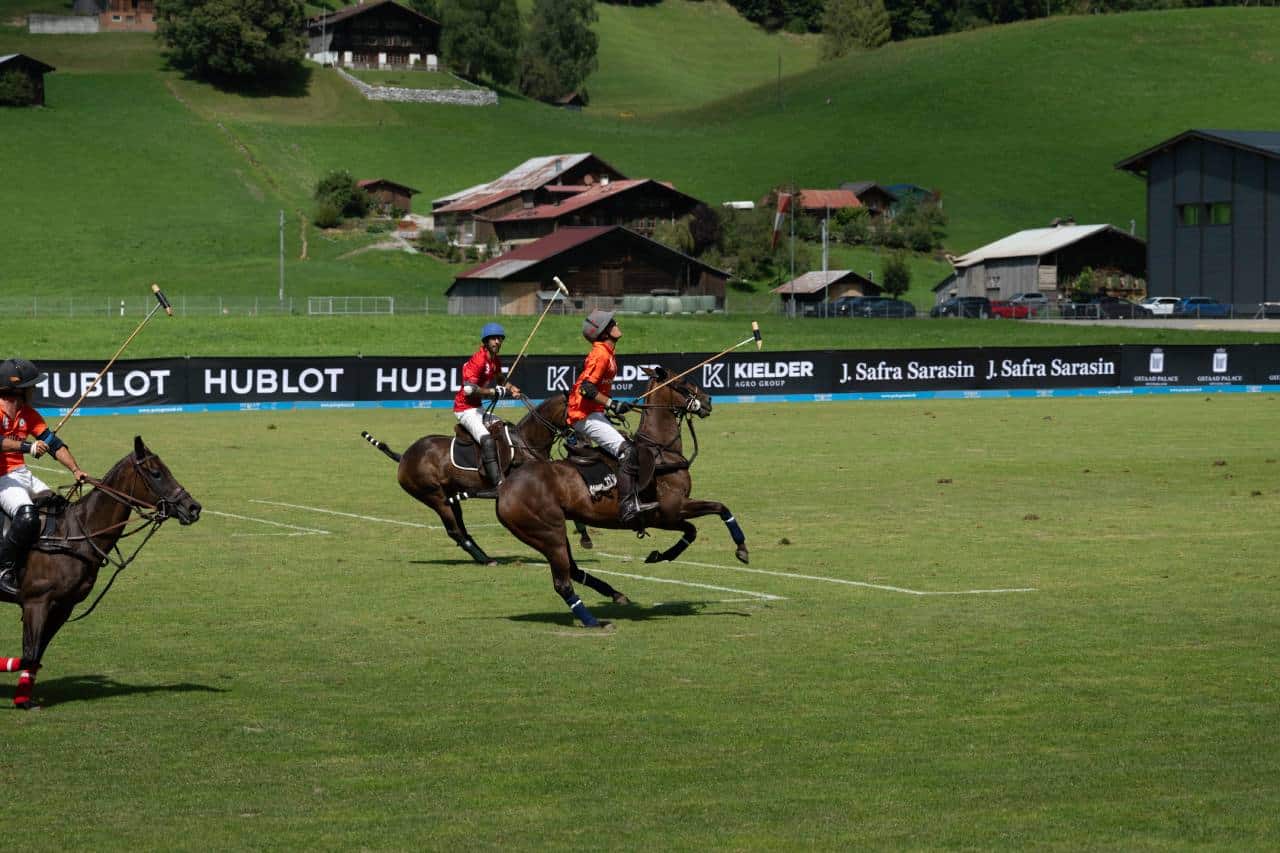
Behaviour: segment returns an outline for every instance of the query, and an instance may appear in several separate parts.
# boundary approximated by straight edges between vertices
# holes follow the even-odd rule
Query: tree
[[[36,89],[28,75],[20,71],[10,70],[0,75],[0,106],[26,106],[34,103],[36,96]]]
[[[363,217],[368,211],[370,202],[367,192],[360,188],[352,175],[344,170],[336,170],[328,173],[318,181],[314,197],[318,203],[315,218],[318,225],[322,219],[331,223],[327,227],[338,224],[342,216]]]
[[[884,292],[894,298],[898,298],[908,290],[910,285],[910,271],[903,253],[895,252],[882,258],[881,271],[882,288]]]
[[[465,77],[472,78],[484,74],[496,83],[504,85],[513,81],[516,77],[521,38],[521,24],[515,0],[451,0],[443,8],[441,49],[446,61]]]
[[[662,220],[655,225],[653,233],[653,240],[686,255],[692,253],[696,244],[691,233],[689,217],[674,221]]]
[[[598,39],[591,27],[598,19],[593,0],[534,0],[528,37],[521,52],[520,75],[520,90],[531,97],[547,100],[580,90],[587,77],[597,68]]]
[[[207,80],[240,85],[250,84],[270,88],[295,78],[300,70],[306,47],[306,18],[302,0],[156,0],[156,36],[166,45],[169,62],[175,67]]]

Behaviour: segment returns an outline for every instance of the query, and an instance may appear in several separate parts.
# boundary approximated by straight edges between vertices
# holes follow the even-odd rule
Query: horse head
[[[712,398],[694,383],[684,379],[670,381],[673,374],[662,366],[654,368],[644,368],[645,373],[650,377],[645,394],[648,404],[655,406],[669,408],[675,413],[682,412],[704,418],[712,413]]]
[[[199,519],[202,507],[174,477],[160,457],[147,448],[140,436],[135,436],[134,451],[112,470],[133,475],[119,477],[118,489],[144,506],[154,506],[159,518],[176,517],[182,526],[192,524]]]

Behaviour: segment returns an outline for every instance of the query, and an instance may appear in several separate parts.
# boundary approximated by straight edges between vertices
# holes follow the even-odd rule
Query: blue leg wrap
[[[586,627],[598,627],[599,623],[586,607],[579,597],[573,592],[562,593],[562,597],[573,613],[582,623]]]
[[[742,545],[745,541],[745,536],[732,513],[726,509],[720,515],[724,523],[728,529],[733,540],[738,545]]]

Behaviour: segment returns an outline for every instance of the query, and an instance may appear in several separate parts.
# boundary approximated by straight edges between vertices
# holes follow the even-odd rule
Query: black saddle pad
[[[64,496],[54,493],[38,496],[33,502],[37,508],[42,522],[40,538],[52,537],[59,521],[69,504]],[[6,512],[0,511],[0,538],[6,534],[12,521]]]
[[[454,467],[463,470],[477,471],[480,466],[479,446],[468,436],[465,442],[456,433],[450,444],[450,460]],[[504,467],[510,462],[511,453],[503,453],[500,448],[499,461]],[[509,425],[504,424],[503,429],[507,448],[512,446]]]
[[[574,467],[582,478],[592,499],[597,500],[610,491],[616,489],[617,483],[617,476],[614,468],[607,460],[609,458],[600,453],[594,461],[587,461],[580,457],[573,459]]]

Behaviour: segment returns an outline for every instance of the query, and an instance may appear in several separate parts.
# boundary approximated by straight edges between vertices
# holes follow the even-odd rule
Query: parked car
[[[932,307],[930,317],[951,317],[984,318],[991,317],[991,302],[985,297],[953,297]]]
[[[1183,298],[1175,308],[1173,312],[1174,316],[1187,317],[1229,317],[1231,313],[1231,306],[1221,302],[1211,297],[1196,296]]]
[[[1149,309],[1154,316],[1169,316],[1175,313],[1176,306],[1181,302],[1180,298],[1168,296],[1148,296],[1138,303]]]
[[[1147,307],[1124,299],[1108,295],[1098,295],[1084,303],[1068,303],[1063,306],[1063,317],[1086,319],[1138,319],[1151,317],[1152,313]]]
[[[862,306],[860,316],[870,318],[909,318],[917,316],[914,304],[903,300],[891,299],[879,299]]]
[[[1031,311],[1030,307],[1027,304],[1015,303],[1011,301],[991,301],[991,317],[994,319],[1024,319],[1028,317]]]
[[[1012,295],[1007,302],[1015,304],[1027,305],[1030,308],[1043,308],[1048,306],[1049,302],[1048,298],[1044,293],[1038,292],[1026,292]]]
[[[861,311],[869,304],[890,299],[889,297],[879,296],[845,296],[831,302],[829,316],[861,316]]]

